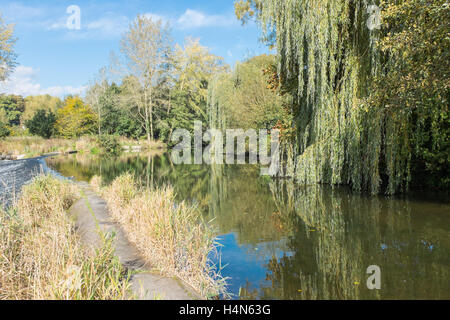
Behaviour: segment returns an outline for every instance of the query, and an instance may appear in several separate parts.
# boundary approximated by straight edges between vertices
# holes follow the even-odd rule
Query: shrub
[[[117,137],[110,135],[103,135],[99,137],[98,141],[99,145],[105,154],[114,155],[119,155],[121,151],[121,147],[119,142],[118,141]]]
[[[50,111],[47,114],[47,111],[41,109],[36,112],[31,120],[28,120],[24,123],[29,130],[31,134],[40,136],[48,140],[52,135],[54,131],[55,121],[56,123],[56,117],[54,113]]]
[[[0,120],[0,138],[2,138],[6,137],[10,135],[10,131],[6,125],[2,122]]]

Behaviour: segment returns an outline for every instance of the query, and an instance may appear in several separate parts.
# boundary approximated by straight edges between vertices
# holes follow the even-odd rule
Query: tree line
[[[187,38],[183,46],[172,43],[168,26],[145,16],[138,16],[121,39],[121,49],[118,55],[112,57],[110,65],[101,69],[90,84],[84,97],[69,96],[62,100],[51,96],[22,97],[13,95],[0,95],[0,126],[12,135],[27,134],[39,135],[45,138],[56,136],[72,138],[88,134],[122,136],[135,139],[160,140],[170,144],[172,132],[176,129],[186,129],[193,132],[194,120],[199,120],[206,126],[212,125],[212,111],[219,100],[226,102],[228,125],[238,128],[271,128],[288,120],[290,116],[286,110],[290,99],[276,93],[276,58],[270,54],[251,58],[236,65],[232,70],[221,57],[211,54],[208,48],[201,45],[197,39]]]

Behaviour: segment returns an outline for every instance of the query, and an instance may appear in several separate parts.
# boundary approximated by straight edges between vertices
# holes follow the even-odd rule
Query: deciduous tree
[[[157,100],[164,88],[163,84],[167,81],[171,50],[168,26],[163,26],[162,21],[154,21],[151,17],[145,16],[138,16],[130,25],[129,29],[123,37],[121,43],[121,50],[125,58],[124,69],[124,83],[125,89],[124,94],[128,101],[127,105],[132,107],[136,106],[139,119],[146,133],[148,142],[154,138],[154,112],[157,105]]]
[[[25,122],[25,124],[31,134],[40,136],[46,139],[48,139],[53,135],[56,118],[55,114],[51,111],[46,110],[42,109],[41,110],[37,110],[33,117]]]
[[[78,137],[87,134],[91,134],[95,132],[97,128],[97,117],[91,107],[87,105],[78,97],[71,97],[66,99],[65,104],[62,108],[57,111],[57,117],[56,128],[58,133],[62,136],[68,138]]]

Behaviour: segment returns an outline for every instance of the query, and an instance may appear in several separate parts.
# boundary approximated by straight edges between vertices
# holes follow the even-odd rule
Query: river
[[[446,195],[421,193],[389,198],[381,196],[375,197],[353,193],[346,188],[333,188],[325,186],[297,186],[287,180],[275,181],[260,177],[258,167],[250,165],[239,166],[173,165],[167,155],[128,155],[116,159],[110,158],[104,159],[80,154],[71,156],[48,158],[47,162],[50,167],[65,176],[88,182],[95,176],[101,176],[105,184],[124,172],[131,171],[145,184],[151,187],[169,184],[174,186],[178,199],[195,202],[207,219],[212,221],[217,230],[221,256],[222,275],[229,278],[229,290],[236,299],[450,299],[449,271],[450,261],[450,204]],[[367,267],[377,265],[381,272],[381,290],[370,290],[366,284],[368,278]]]

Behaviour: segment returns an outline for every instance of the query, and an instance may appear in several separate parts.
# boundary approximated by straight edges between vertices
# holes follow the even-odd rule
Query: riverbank
[[[184,300],[201,299],[199,295],[187,284],[174,278],[165,276],[156,270],[154,270],[154,265],[144,260],[135,246],[128,240],[128,236],[123,229],[113,218],[105,201],[96,195],[92,188],[87,183],[75,183],[81,191],[81,198],[70,208],[69,213],[75,223],[82,245],[92,252],[101,248],[103,242],[102,237],[103,234],[114,234],[113,244],[114,254],[120,262],[131,274],[129,281],[130,285],[130,289],[134,298],[140,300]]]
[[[94,254],[89,254],[81,245],[79,236],[75,231],[74,224],[66,213],[79,196],[79,191],[76,186],[51,176],[42,175],[38,177],[31,183],[23,188],[21,197],[12,209],[0,212],[0,300],[35,300],[39,299],[74,300],[121,300],[129,298],[129,274],[114,255],[111,240],[106,236],[102,238],[102,244]]]
[[[99,142],[97,136],[85,136],[75,139],[64,139],[58,138],[46,139],[39,137],[32,136],[28,137],[9,137],[5,138],[0,141],[0,155],[6,160],[27,159],[42,156],[48,154],[68,154],[76,152],[98,154],[102,152],[102,147]],[[122,137],[115,138],[120,149],[119,151],[138,152],[148,150],[154,150],[165,149],[166,145],[159,141],[153,141],[149,142],[142,140],[135,140]]]
[[[16,186],[17,194],[6,188],[0,188],[4,194],[10,194],[7,204],[16,204],[0,213],[6,237],[2,238],[0,253],[2,257],[11,257],[8,261],[22,266],[22,258],[33,260],[35,257],[27,258],[21,253],[20,257],[6,244],[17,240],[11,231],[16,224],[15,218],[21,221],[35,211],[40,210],[34,218],[39,220],[40,232],[45,232],[48,225],[65,226],[77,231],[73,241],[66,235],[68,240],[83,248],[84,255],[94,256],[106,246],[110,247],[110,253],[130,276],[127,280],[129,287],[128,297],[145,300],[161,299],[174,300],[207,299],[224,293],[217,278],[213,278],[210,273],[208,254],[214,248],[213,243],[214,237],[207,225],[194,218],[195,208],[175,203],[172,195],[164,190],[157,190],[145,192],[152,197],[152,201],[138,211],[132,211],[133,215],[140,211],[140,217],[157,217],[152,225],[144,224],[136,235],[130,228],[136,225],[120,224],[117,214],[122,209],[111,202],[107,203],[92,191],[88,184],[71,183],[67,180],[55,178],[59,174],[47,167],[44,157],[3,163],[5,177],[11,177],[12,166],[18,174],[23,175]],[[5,269],[9,262],[2,260],[0,286],[6,288],[13,286],[13,282],[10,278],[12,272]],[[45,245],[45,241],[37,236],[27,240],[25,232],[17,237],[21,238],[20,243],[30,242],[27,246],[40,248]],[[54,221],[55,210],[62,210],[70,219],[66,224]],[[12,296],[13,289],[4,289],[10,291],[1,293],[7,299],[35,299],[37,296]],[[40,299],[61,299],[54,291],[37,293]],[[115,234],[114,239],[105,244],[105,240],[109,234]],[[151,247],[153,255],[143,250],[144,244]],[[117,192],[126,185],[118,184],[117,180],[114,186]],[[58,196],[62,197],[63,207],[58,207]],[[160,228],[160,238],[155,238],[156,228]],[[175,261],[170,259],[181,253],[185,253]],[[129,195],[138,198],[138,189],[134,188],[135,194]],[[134,181],[127,181],[128,187],[134,186]],[[55,250],[59,250],[65,245],[61,242]],[[161,201],[168,206],[164,208],[156,201]],[[43,270],[42,273],[52,273],[54,270]],[[4,186],[11,185],[11,181],[5,181]],[[66,255],[65,251],[52,255]],[[75,293],[81,300],[87,298]],[[56,279],[60,279],[59,275],[50,275]],[[111,192],[105,187],[101,192]],[[23,278],[33,278],[31,273]],[[162,214],[155,216],[155,209]],[[27,279],[22,286],[29,286]],[[31,249],[25,255],[32,255]],[[43,206],[47,211],[43,210],[38,206]],[[133,219],[129,214],[127,220]],[[45,177],[45,173],[53,175]],[[50,187],[52,193],[47,192]],[[10,213],[14,213],[13,220]],[[172,255],[168,255],[169,248]],[[53,282],[46,284],[53,286]],[[167,243],[171,239],[175,241]]]
[[[113,220],[121,226],[131,244],[135,246],[145,262],[166,276],[179,279],[193,288],[198,295],[206,299],[228,296],[226,290],[226,282],[210,259],[212,254],[217,253],[216,232],[212,225],[203,219],[200,211],[196,206],[183,202],[176,201],[174,192],[171,187],[167,187],[152,189],[138,185],[132,175],[127,173],[116,178],[109,186],[101,188],[99,179],[94,178],[91,183],[106,201]]]

